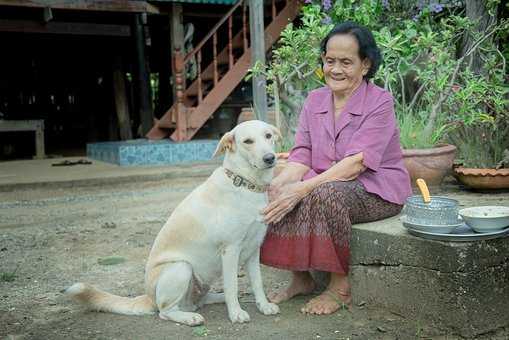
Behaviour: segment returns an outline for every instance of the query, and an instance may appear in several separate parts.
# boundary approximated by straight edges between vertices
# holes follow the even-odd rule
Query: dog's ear
[[[224,153],[227,151],[233,152],[235,148],[235,140],[234,133],[231,131],[223,135],[212,157],[215,157]]]

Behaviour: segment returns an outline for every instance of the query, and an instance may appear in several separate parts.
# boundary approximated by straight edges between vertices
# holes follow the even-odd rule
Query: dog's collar
[[[224,168],[224,171],[228,178],[229,177],[232,181],[233,185],[237,187],[244,187],[251,191],[255,192],[260,193],[266,192],[268,188],[268,184],[263,186],[255,184],[250,181],[226,168]]]

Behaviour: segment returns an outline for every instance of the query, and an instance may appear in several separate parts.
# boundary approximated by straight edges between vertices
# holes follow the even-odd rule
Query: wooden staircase
[[[168,136],[175,141],[187,141],[191,139],[230,94],[246,75],[251,63],[251,52],[248,41],[247,7],[244,0],[240,0],[214,27],[192,52],[185,56],[178,50],[174,51],[173,61],[175,73],[176,101],[173,105],[159,120],[155,120],[154,127],[145,135],[149,139],[161,139]],[[278,12],[275,0],[272,0],[271,11],[271,21],[265,25],[265,45],[266,51],[273,45],[286,25],[296,17],[299,8],[298,0],[286,0],[282,9]],[[194,57],[198,68],[197,77],[186,89],[184,83],[185,65]],[[226,46],[218,54],[218,30],[227,22],[228,40]],[[233,22],[234,14],[238,11],[242,11],[242,26],[233,37]],[[201,67],[203,55],[212,55],[212,62],[203,69]]]

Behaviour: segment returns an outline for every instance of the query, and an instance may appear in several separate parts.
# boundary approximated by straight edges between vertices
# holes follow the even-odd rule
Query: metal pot
[[[458,211],[459,201],[445,197],[437,196],[430,196],[427,186],[424,180],[418,178],[417,183],[422,195],[415,195],[408,198],[403,209],[404,213],[408,222],[420,225],[453,225],[458,224]]]

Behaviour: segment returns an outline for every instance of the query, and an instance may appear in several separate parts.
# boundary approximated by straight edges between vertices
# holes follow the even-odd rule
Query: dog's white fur
[[[259,311],[266,315],[279,313],[278,306],[268,301],[263,290],[259,261],[260,247],[268,227],[263,222],[259,211],[267,205],[267,194],[250,191],[243,187],[234,186],[231,179],[223,172],[226,168],[258,185],[268,185],[273,177],[273,165],[263,161],[265,156],[274,156],[274,141],[281,136],[277,128],[261,121],[246,121],[223,136],[214,155],[225,153],[223,166],[215,170],[213,174],[178,205],[156,237],[146,265],[145,278],[146,294],[134,298],[122,297],[110,294],[84,283],[77,283],[66,290],[71,297],[95,310],[131,315],[152,314],[158,311],[161,318],[192,326],[202,324],[205,318],[193,311],[206,303],[226,302],[231,322],[247,322],[250,318],[247,312],[242,309],[238,300],[238,286],[237,277],[239,265],[245,265]],[[223,273],[224,295],[207,292],[209,286]]]

